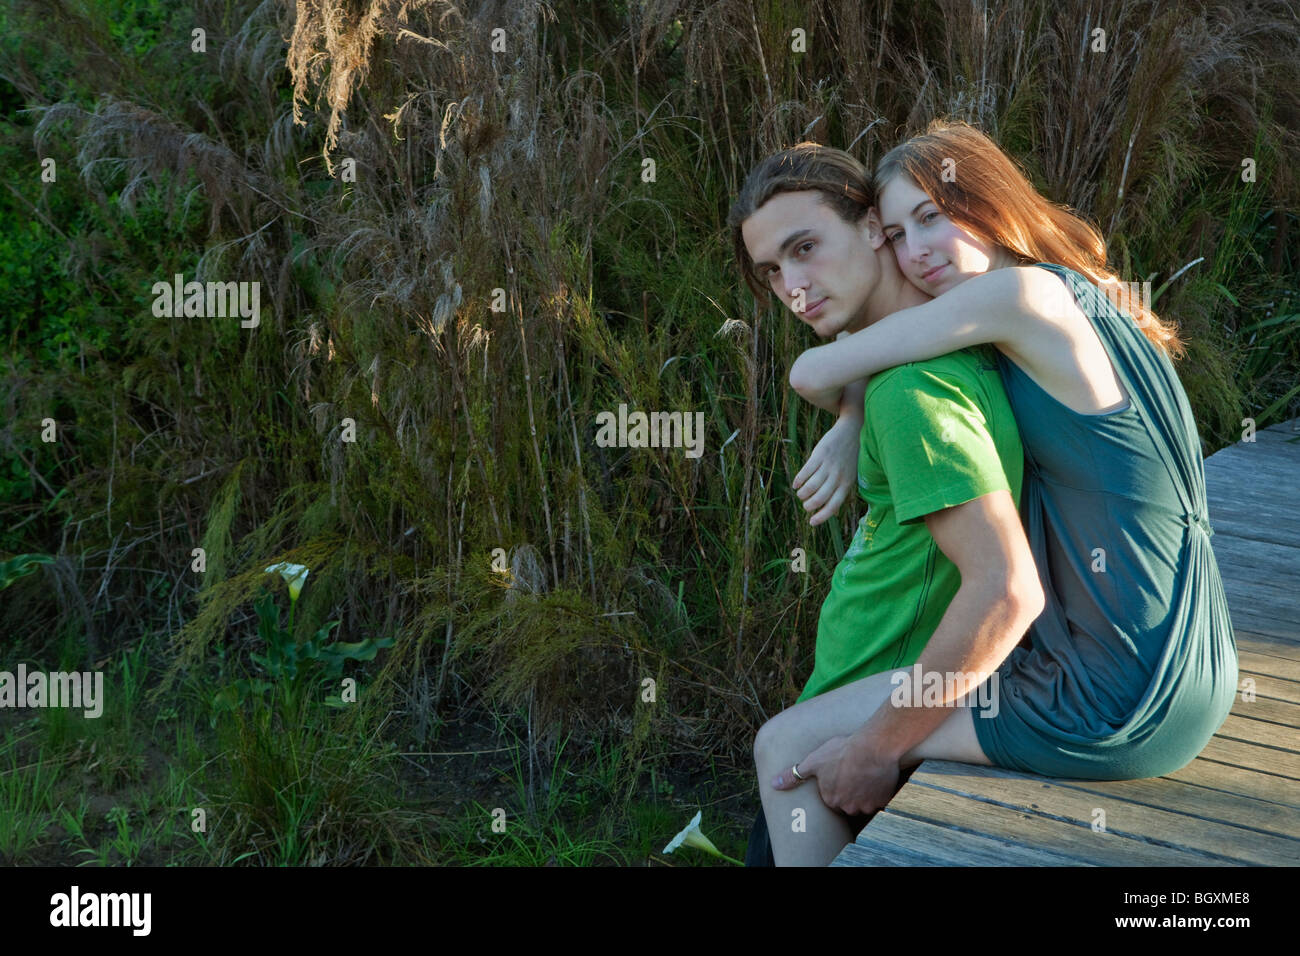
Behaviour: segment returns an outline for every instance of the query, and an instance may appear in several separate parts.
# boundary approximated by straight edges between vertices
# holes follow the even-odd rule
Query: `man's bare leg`
[[[775,790],[770,784],[775,775],[788,773],[792,765],[834,736],[850,736],[858,731],[883,703],[887,702],[896,685],[891,675],[899,673],[912,677],[909,670],[882,672],[800,703],[776,715],[761,728],[755,740],[754,754],[761,797],[776,865],[828,865],[853,838],[847,816],[823,804],[815,779],[790,790]],[[992,765],[978,744],[970,708],[961,706],[920,744],[907,753],[899,763],[906,768],[926,759],[944,759],[984,765]],[[792,827],[796,809],[804,810],[805,832],[795,832]]]

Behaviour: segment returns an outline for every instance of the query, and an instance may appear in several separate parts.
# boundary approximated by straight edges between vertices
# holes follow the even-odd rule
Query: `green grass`
[[[270,695],[207,726],[207,699],[196,681],[168,699],[152,700],[146,691],[157,674],[148,664],[158,639],[145,637],[111,661],[104,693],[113,702],[98,721],[52,708],[24,716],[5,732],[0,782],[0,858],[18,863],[90,866],[181,865],[311,865],[349,863],[494,866],[727,865],[689,849],[665,858],[660,850],[689,819],[697,806],[651,765],[638,788],[625,744],[597,741],[585,763],[571,760],[567,738],[529,780],[527,743],[515,729],[520,715],[496,715],[496,736],[507,748],[491,765],[492,777],[509,780],[496,800],[471,799],[457,812],[435,814],[419,793],[419,774],[396,774],[393,747],[380,743],[367,716],[305,705],[288,726]],[[722,852],[743,857],[745,833],[719,816],[704,823]],[[202,829],[194,827],[196,807],[205,811]],[[715,768],[711,786],[726,788]],[[160,755],[146,765],[142,758],[147,751]]]
[[[0,858],[21,863],[31,850],[38,845],[51,824],[56,809],[53,803],[56,772],[49,759],[39,754],[30,762],[22,764],[23,759],[12,735],[6,735],[4,750],[7,758],[0,773],[0,804],[6,811],[0,814]]]

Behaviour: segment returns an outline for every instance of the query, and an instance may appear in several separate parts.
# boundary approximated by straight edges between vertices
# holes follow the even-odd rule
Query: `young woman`
[[[881,370],[986,342],[993,346],[1026,453],[1021,515],[1046,596],[1046,607],[998,670],[1000,690],[997,713],[970,705],[979,749],[995,765],[1057,777],[1131,779],[1169,774],[1192,761],[1227,717],[1237,684],[1236,646],[1210,538],[1202,458],[1194,418],[1170,358],[1182,352],[1176,332],[1121,286],[1107,269],[1104,242],[1091,225],[1040,196],[1011,160],[978,130],[960,123],[938,123],[886,154],[874,175],[880,218],[904,276],[937,299],[894,313],[843,339],[805,352],[790,370],[806,397],[837,395],[846,385]],[[826,708],[798,725],[802,741],[826,740],[773,784],[787,790],[816,775],[839,794],[868,786],[873,810],[888,800],[887,770],[863,770],[860,756],[846,760],[845,721],[831,720]],[[919,746],[908,754],[909,764],[944,752]]]

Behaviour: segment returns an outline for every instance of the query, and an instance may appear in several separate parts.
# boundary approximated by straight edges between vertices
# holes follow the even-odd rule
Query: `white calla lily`
[[[666,854],[671,853],[683,845],[692,846],[738,865],[743,865],[738,861],[718,851],[714,845],[699,829],[702,817],[702,811],[698,811],[684,830],[678,833],[662,852]]]
[[[265,569],[267,573],[279,572],[288,584],[291,602],[296,602],[300,594],[309,571],[308,567],[301,565],[282,562]]]

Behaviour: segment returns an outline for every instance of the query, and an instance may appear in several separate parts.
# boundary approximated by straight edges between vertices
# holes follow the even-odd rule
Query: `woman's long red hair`
[[[876,195],[897,175],[906,175],[955,222],[987,242],[996,243],[1024,263],[1043,262],[1063,265],[1085,276],[1105,292],[1121,280],[1108,268],[1105,242],[1099,230],[1074,212],[1043,197],[1013,160],[981,131],[961,121],[934,120],[923,134],[912,137],[888,152],[876,167],[873,184]],[[1162,320],[1133,295],[1122,300],[1144,335],[1166,354],[1179,359],[1185,352],[1176,324]]]

